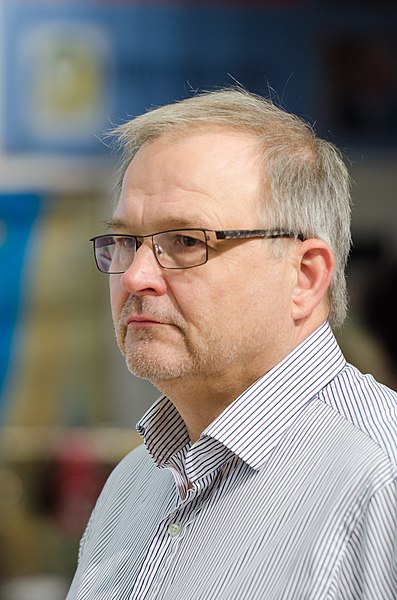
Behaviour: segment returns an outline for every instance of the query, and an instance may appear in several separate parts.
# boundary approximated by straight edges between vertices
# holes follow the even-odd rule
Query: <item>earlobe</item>
[[[319,239],[313,238],[302,243],[298,249],[296,257],[296,278],[293,290],[292,299],[292,318],[296,321],[306,318],[312,314],[315,310],[323,308],[324,312],[324,318],[326,318],[328,310],[327,297],[327,292],[332,278],[334,267],[334,259],[332,251],[326,243]]]

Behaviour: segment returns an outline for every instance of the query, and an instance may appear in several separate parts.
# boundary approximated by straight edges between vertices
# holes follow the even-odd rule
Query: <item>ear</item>
[[[334,259],[332,251],[326,243],[319,239],[313,238],[305,241],[297,247],[296,280],[292,295],[292,318],[296,321],[309,317],[317,307],[324,306],[324,320],[327,316],[328,312],[328,307],[326,299],[334,268]]]

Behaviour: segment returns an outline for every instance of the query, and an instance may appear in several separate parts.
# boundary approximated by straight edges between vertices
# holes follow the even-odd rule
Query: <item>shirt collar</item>
[[[206,429],[202,434],[215,438],[255,469],[261,468],[269,454],[306,404],[316,397],[321,390],[344,368],[346,362],[328,323],[325,323],[277,365],[257,381],[219,415]]]
[[[136,427],[137,431],[143,438],[146,446],[155,462],[159,466],[165,466],[168,462],[170,457],[190,443],[189,436],[184,422],[180,414],[170,400],[165,396],[161,396],[152,406],[139,421]]]
[[[328,323],[325,323],[277,365],[252,385],[220,414],[202,433],[200,441],[207,437],[216,440],[243,460],[254,469],[261,469],[269,454],[306,404],[316,396],[344,367],[346,363]],[[189,444],[189,437],[184,423],[177,410],[167,397],[162,396],[149,410],[139,422],[137,428],[157,465],[164,466],[173,454]]]

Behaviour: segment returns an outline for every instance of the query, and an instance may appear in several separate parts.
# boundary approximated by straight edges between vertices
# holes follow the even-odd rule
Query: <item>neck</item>
[[[271,362],[262,356],[258,358],[249,365],[233,365],[226,372],[210,376],[200,373],[169,380],[155,381],[151,383],[167,396],[177,409],[185,423],[192,444],[198,440],[202,432],[237,398],[258,379],[275,366],[296,347],[302,342],[322,323],[324,319],[320,319],[310,327],[300,324],[295,331],[295,335],[285,346],[283,351],[273,355]]]
[[[158,389],[169,398],[176,408],[184,421],[192,443],[198,440],[201,434],[206,428],[211,423],[242,393],[263,374],[262,369],[256,372],[246,373],[244,378],[237,378],[229,374],[215,378],[204,378],[199,375],[170,380],[153,382]]]

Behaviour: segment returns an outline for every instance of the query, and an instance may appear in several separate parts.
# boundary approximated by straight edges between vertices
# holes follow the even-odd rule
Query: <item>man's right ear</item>
[[[311,238],[303,242],[298,246],[297,257],[297,276],[292,298],[292,317],[296,321],[306,318],[317,308],[326,297],[332,277],[334,269],[334,256],[329,246],[321,240],[316,238]]]

